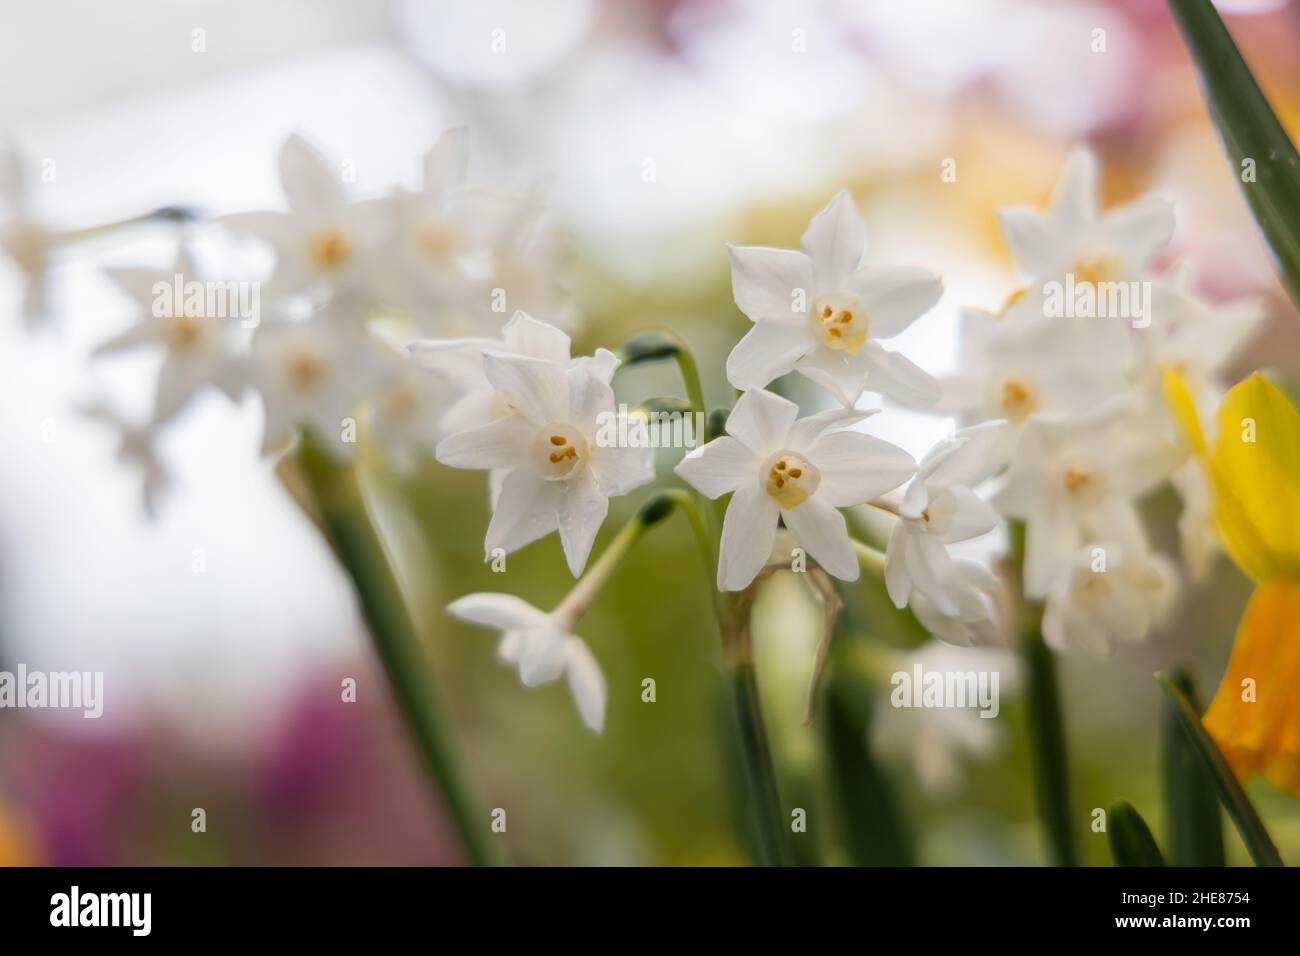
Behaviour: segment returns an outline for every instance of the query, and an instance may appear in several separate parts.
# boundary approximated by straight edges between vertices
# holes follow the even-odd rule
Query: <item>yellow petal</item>
[[[1193,395],[1183,376],[1173,369],[1165,369],[1163,373],[1163,384],[1165,401],[1177,424],[1181,433],[1194,455],[1204,460],[1208,459],[1207,445]]]
[[[1217,523],[1227,551],[1256,582],[1280,573],[1300,574],[1300,414],[1281,390],[1257,373],[1229,390],[1220,407],[1217,421],[1218,431],[1211,457],[1211,476],[1215,491]]]
[[[1300,694],[1295,693],[1300,684],[1300,578],[1278,577],[1261,585],[1250,600],[1238,630],[1228,668],[1202,722],[1239,778],[1243,779],[1260,772],[1274,785],[1300,796]]]

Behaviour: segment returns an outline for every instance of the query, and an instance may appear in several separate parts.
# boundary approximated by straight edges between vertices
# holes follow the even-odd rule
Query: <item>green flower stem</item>
[[[692,351],[680,337],[670,331],[657,331],[638,336],[625,343],[614,352],[626,366],[672,360],[677,363],[693,411],[702,413],[706,410],[703,390],[697,364]]]
[[[1167,843],[1173,866],[1225,866],[1225,858],[1221,814],[1215,782],[1194,745],[1185,732],[1179,705],[1172,697],[1165,697],[1162,718],[1162,763]],[[1174,669],[1167,676],[1191,705],[1194,712],[1200,712],[1195,691],[1190,677],[1183,669]]]
[[[184,223],[197,221],[200,217],[200,213],[192,208],[173,206],[164,206],[143,214],[125,219],[67,231],[59,234],[57,238],[65,242],[78,242],[97,238],[120,230],[153,223]]]
[[[1120,800],[1109,809],[1107,824],[1108,839],[1114,864],[1120,867],[1163,867],[1167,864],[1146,822],[1131,804]]]
[[[443,712],[437,700],[429,663],[392,564],[369,513],[354,468],[340,465],[318,444],[305,436],[297,453],[298,475],[304,487],[290,488],[317,521],[354,586],[363,616],[391,686],[398,708],[414,740],[420,756],[460,836],[467,859],[473,866],[491,865],[495,857],[488,844],[488,819],[476,810],[460,774]]]
[[[865,570],[878,577],[883,578],[885,567],[885,554],[856,539],[851,539],[857,554],[860,566]]]
[[[1054,654],[1044,642],[1041,630],[1041,606],[1028,601],[1020,594],[1020,652],[1025,667],[1029,727],[1038,810],[1052,862],[1059,866],[1077,866],[1078,858],[1073,826],[1074,820],[1069,784],[1068,757]],[[1023,523],[1012,523],[1013,568],[1018,588],[1023,579],[1024,533]]]

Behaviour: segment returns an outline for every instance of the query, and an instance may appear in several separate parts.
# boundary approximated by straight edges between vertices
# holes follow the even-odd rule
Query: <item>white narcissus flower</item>
[[[867,230],[848,193],[842,190],[812,221],[801,240],[803,251],[758,247],[729,246],[735,303],[755,324],[727,358],[727,378],[737,389],[761,389],[782,375],[795,370],[830,390],[846,407],[853,406],[865,388],[908,404],[926,404],[939,398],[938,383],[911,361],[882,347],[878,341],[898,335],[939,300],[943,288],[938,276],[919,268],[862,266]]]
[[[1165,478],[1181,463],[1184,454],[1175,444],[1151,434],[1147,419],[1136,419],[1128,402],[1118,400],[1085,417],[1075,419],[1035,418],[1022,431],[1016,454],[991,501],[1004,516],[1025,521],[1024,587],[1029,598],[1044,598],[1056,576],[1083,543],[1090,540],[1114,540],[1128,547],[1145,540],[1133,501]]]
[[[245,364],[247,382],[262,395],[265,413],[263,453],[269,453],[283,448],[301,428],[307,428],[336,453],[349,458],[355,449],[355,417],[364,398],[371,394],[382,375],[384,359],[381,343],[363,331],[347,331],[343,324],[320,313],[308,321],[263,321],[255,332]]]
[[[370,397],[368,423],[370,432],[397,469],[408,472],[414,469],[422,457],[432,456],[437,444],[445,434],[439,423],[448,402],[450,389],[444,380],[412,366],[405,360],[405,356],[393,355],[392,362],[398,368]]]
[[[799,419],[795,403],[762,389],[744,392],[725,423],[728,434],[688,453],[675,469],[678,475],[710,499],[732,492],[723,524],[717,580],[719,590],[735,591],[747,588],[768,560],[780,519],[799,543],[827,572],[845,581],[858,579],[858,560],[840,508],[854,506],[897,487],[915,472],[916,463],[905,451],[878,438],[844,428],[871,414],[838,409]]]
[[[279,174],[289,210],[235,213],[218,220],[231,229],[254,236],[270,244],[276,253],[276,265],[266,289],[268,296],[279,298],[326,293],[357,293],[366,290],[374,250],[385,229],[389,212],[382,201],[351,202],[343,183],[342,166],[336,167],[296,133],[286,140],[279,154]]]
[[[628,493],[654,478],[653,448],[604,445],[598,436],[618,420],[613,388],[587,363],[565,363],[488,351],[483,353],[483,371],[495,392],[509,396],[510,412],[479,426],[447,436],[436,448],[437,460],[453,467],[505,471],[485,542],[488,556],[499,549],[508,554],[558,529],[568,564],[575,577],[584,568],[597,532],[607,514],[609,498]]]
[[[608,384],[619,364],[614,354],[601,348],[591,357],[571,359],[571,340],[565,332],[522,311],[517,311],[503,329],[500,339],[421,339],[407,346],[413,360],[418,365],[447,379],[459,395],[442,415],[441,426],[448,434],[482,426],[496,419],[517,412],[512,396],[496,388],[485,375],[483,355],[485,351],[551,361],[565,366],[579,364],[588,366],[596,376]]]
[[[1177,577],[1172,563],[1160,555],[1148,552],[1141,546],[1129,547],[1106,543],[1094,543],[1076,552],[1058,575],[1047,597],[1042,622],[1043,637],[1050,647],[1062,653],[1074,643],[1096,654],[1108,654],[1113,643],[1137,643],[1145,640],[1151,630],[1163,623],[1174,601],[1177,588]]]
[[[575,702],[586,725],[598,734],[603,731],[607,697],[606,682],[599,666],[585,642],[571,633],[576,623],[563,606],[548,614],[512,595],[496,593],[476,593],[460,598],[448,606],[448,611],[458,618],[473,624],[500,629],[503,633],[497,650],[500,660],[517,668],[521,680],[526,686],[535,687],[565,676]]]
[[[1127,388],[1132,349],[1127,328],[1090,319],[1044,318],[1039,297],[1028,290],[1010,303],[1000,316],[973,309],[963,310],[960,322],[960,361],[956,371],[939,379],[943,394],[932,410],[954,415],[967,424],[1003,418],[1018,429],[1033,415],[1076,416],[1090,411]]]
[[[961,614],[961,599],[970,586],[945,546],[990,532],[1000,521],[999,515],[971,489],[992,476],[1002,465],[1001,453],[1009,426],[1003,420],[966,428],[935,446],[921,461],[916,475],[908,485],[899,508],[899,520],[891,533],[886,554],[885,581],[889,595],[898,609],[905,607],[915,591],[922,593],[940,614],[956,617]]]
[[[920,590],[913,590],[909,603],[918,620],[931,635],[947,644],[962,646],[989,646],[999,643],[999,633],[989,597],[1001,587],[998,578],[987,568],[977,562],[966,559],[956,559],[951,583],[948,592],[954,598],[955,611],[950,612],[939,608]]]
[[[1172,201],[1151,194],[1101,214],[1098,204],[1098,168],[1095,154],[1081,146],[1070,153],[1063,166],[1047,213],[1028,207],[1011,207],[998,211],[1003,235],[1020,272],[1031,282],[1061,281],[1069,274],[1078,282],[1108,282],[1138,279],[1156,252],[1170,241],[1175,223]]]
[[[228,317],[206,314],[206,302],[196,307],[184,295],[176,296],[176,285],[198,280],[195,265],[183,247],[178,252],[173,269],[163,272],[151,269],[120,267],[106,270],[108,275],[134,302],[142,314],[138,322],[98,347],[94,354],[107,355],[131,349],[150,348],[161,351],[164,357],[159,372],[154,415],[161,422],[175,415],[196,393],[211,385],[219,387],[234,401],[239,400],[238,385],[232,376],[233,367],[228,349]]]

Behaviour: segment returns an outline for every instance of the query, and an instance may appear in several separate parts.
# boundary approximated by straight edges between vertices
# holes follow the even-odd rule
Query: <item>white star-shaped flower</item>
[[[374,265],[374,250],[385,232],[390,211],[384,201],[352,201],[344,185],[342,167],[331,162],[297,133],[287,138],[279,154],[280,179],[288,207],[286,211],[245,212],[224,216],[219,220],[234,231],[252,235],[273,246],[277,263],[266,289],[268,296],[281,299],[301,295],[359,294],[368,292],[370,270]]]
[[[1145,540],[1133,501],[1166,477],[1182,462],[1183,452],[1172,442],[1151,434],[1147,419],[1135,419],[1133,406],[1121,398],[1088,416],[1073,419],[1034,418],[1022,430],[1016,453],[991,501],[1004,516],[1024,520],[1026,527],[1024,586],[1029,598],[1044,598],[1056,577],[1082,544],[1090,540],[1114,540],[1126,546]]]
[[[606,682],[599,666],[585,642],[571,633],[576,623],[563,606],[548,614],[512,595],[496,593],[476,593],[460,598],[448,606],[448,611],[460,619],[473,624],[499,629],[503,632],[498,647],[498,655],[502,661],[517,668],[521,680],[526,686],[535,687],[565,676],[574,700],[585,723],[598,734],[603,730],[607,697]]]
[[[159,422],[174,416],[196,393],[211,385],[216,386],[237,402],[239,391],[228,349],[228,316],[206,314],[206,296],[202,306],[174,293],[178,276],[182,291],[186,282],[199,281],[196,266],[183,246],[178,252],[174,266],[167,271],[130,267],[109,268],[106,273],[135,303],[142,314],[139,321],[97,348],[96,355],[106,355],[141,348],[160,350],[164,357],[159,372],[154,415]]]
[[[1082,146],[1071,152],[1063,166],[1047,212],[1024,206],[1006,208],[998,212],[1003,234],[1020,272],[1033,283],[1058,281],[1071,274],[1078,282],[1126,281],[1138,278],[1159,249],[1169,242],[1175,223],[1172,201],[1152,194],[1103,213],[1098,208],[1098,165],[1094,153]]]
[[[779,376],[795,370],[831,391],[844,406],[851,407],[866,388],[907,404],[926,404],[939,398],[938,386],[928,374],[899,353],[888,351],[878,342],[902,333],[915,319],[932,307],[943,294],[940,279],[924,269],[863,266],[867,230],[849,194],[841,190],[813,220],[801,239],[803,251],[758,247],[729,246],[735,303],[755,324],[727,358],[727,378],[737,389],[761,389]]]
[[[1008,426],[1003,420],[963,429],[934,447],[921,461],[917,474],[909,483],[899,509],[900,519],[894,528],[887,547],[885,577],[888,592],[896,607],[904,608],[917,590],[943,615],[958,616],[961,611],[961,601],[970,586],[945,546],[990,532],[1000,521],[999,515],[971,489],[993,475],[1004,462],[1003,452]]]
[[[1076,644],[1096,654],[1106,655],[1114,643],[1138,643],[1165,620],[1174,601],[1177,588],[1177,575],[1172,563],[1161,555],[1147,552],[1143,546],[1123,546],[1107,543],[1094,543],[1075,552],[1056,578],[1047,596],[1042,623],[1043,636],[1048,645],[1061,652]]]
[[[489,556],[498,549],[509,554],[558,528],[569,567],[575,576],[584,568],[597,532],[607,514],[609,498],[627,493],[653,479],[653,448],[621,447],[601,437],[616,430],[617,410],[613,391],[607,380],[593,371],[592,363],[566,363],[485,350],[482,360],[484,373],[494,392],[508,396],[509,412],[482,425],[449,435],[436,447],[437,460],[453,467],[505,471],[484,545]]]
[[[871,413],[837,409],[799,419],[796,404],[763,389],[744,392],[725,423],[728,434],[688,453],[675,469],[678,475],[710,499],[732,492],[723,524],[717,582],[719,590],[735,591],[747,588],[770,556],[779,519],[803,548],[829,573],[843,580],[857,580],[859,564],[840,508],[856,505],[897,487],[915,472],[916,463],[904,450],[870,435],[843,429]]]

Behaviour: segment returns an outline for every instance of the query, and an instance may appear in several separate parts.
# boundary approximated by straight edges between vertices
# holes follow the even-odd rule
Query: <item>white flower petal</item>
[[[530,467],[524,467],[511,472],[503,479],[501,493],[487,530],[485,541],[485,549],[489,557],[498,547],[508,555],[558,528],[557,512],[560,492],[555,482],[546,481]]]
[[[565,670],[570,691],[584,721],[590,729],[597,733],[603,732],[607,700],[607,690],[605,678],[597,662],[585,642],[575,636],[567,639]]]
[[[838,407],[833,407],[798,419],[788,432],[787,445],[791,450],[806,451],[824,434],[834,429],[844,428],[858,423],[878,413],[881,409],[861,409]]]
[[[807,451],[808,460],[820,471],[820,481],[816,496],[836,508],[860,504],[899,486],[915,473],[916,463],[906,451],[876,437],[853,431],[835,431],[821,436]]]
[[[431,197],[441,199],[465,180],[468,166],[468,129],[456,126],[443,132],[424,157],[422,190]]]
[[[957,484],[974,485],[989,478],[1004,465],[1011,428],[1007,421],[997,420],[959,430],[952,438],[938,444],[923,460],[920,469],[927,479],[937,484]]]
[[[729,436],[722,436],[688,453],[674,469],[677,475],[711,500],[734,490],[744,482],[757,480],[758,472],[762,462],[756,454],[738,440]]]
[[[937,401],[942,394],[938,382],[921,368],[899,353],[888,351],[874,342],[867,342],[860,354],[865,357],[869,365],[866,388],[906,405],[930,405]]]
[[[828,391],[847,408],[853,407],[866,386],[868,370],[865,350],[854,356],[819,346],[796,363],[795,370]]]
[[[434,457],[441,463],[451,467],[471,469],[490,469],[527,467],[526,453],[535,436],[534,427],[520,416],[508,415],[478,427],[451,434],[437,444]]]
[[[554,326],[534,318],[521,310],[517,310],[503,329],[502,338],[507,351],[523,356],[547,360],[563,365],[570,360],[571,341],[568,335]]]
[[[754,322],[766,321],[787,325],[798,324],[806,321],[806,310],[796,311],[797,293],[801,293],[803,302],[812,299],[812,263],[805,254],[796,250],[728,245],[731,267],[733,295],[738,308]]]
[[[544,360],[485,351],[483,357],[485,375],[492,386],[498,391],[507,393],[514,399],[521,413],[539,426],[566,422],[570,413],[569,395],[570,385],[568,375],[562,365]]]
[[[555,680],[564,672],[567,660],[567,636],[554,629],[527,632],[518,663],[520,680],[528,687],[537,687]]]
[[[828,573],[844,581],[856,581],[860,572],[857,555],[849,536],[845,519],[841,512],[823,497],[820,490],[796,507],[780,511],[786,526],[798,542]]]
[[[765,564],[772,550],[780,510],[775,501],[756,481],[741,485],[731,498],[724,519],[721,537],[717,584],[719,591],[738,591],[746,589]]]
[[[850,288],[853,275],[857,270],[864,252],[866,241],[866,227],[849,193],[842,189],[822,211],[814,217],[801,239],[802,247],[812,262],[814,282],[818,291],[840,291]]]
[[[756,322],[750,330],[734,347],[726,360],[726,372],[729,383],[740,389],[763,388],[775,379],[791,371],[798,360],[817,347],[811,328],[807,323],[792,325],[764,320]]]
[[[949,544],[970,539],[988,533],[1000,523],[1000,518],[995,510],[966,485],[953,485],[946,488],[931,506],[931,513],[936,524],[941,524],[940,540]]]
[[[337,169],[316,149],[298,134],[292,134],[282,146],[279,157],[280,180],[289,205],[297,213],[303,213],[316,217],[328,217],[342,209],[346,203],[346,196],[342,183],[341,169]]]
[[[505,630],[522,630],[546,627],[551,623],[548,615],[515,595],[501,593],[479,592],[463,596],[447,606],[447,611],[459,619],[474,624]]]
[[[1003,238],[1021,275],[1029,279],[1041,278],[1055,275],[1060,263],[1057,235],[1052,223],[1042,213],[1035,209],[1017,206],[1000,209],[997,214]]]
[[[1175,228],[1175,217],[1172,200],[1159,196],[1145,196],[1110,212],[1105,216],[1104,227],[1108,238],[1120,252],[1123,260],[1130,271],[1136,273],[1144,269],[1149,263],[1154,254],[1170,242]]]
[[[1067,516],[1058,514],[1049,510],[1037,514],[1027,522],[1024,564],[1024,585],[1026,596],[1032,599],[1041,599],[1045,597],[1058,573],[1067,565],[1079,543],[1078,530]]]
[[[587,562],[595,537],[607,515],[609,503],[590,468],[582,467],[578,473],[563,481],[558,504],[558,525],[564,551],[571,573],[576,577],[580,575]]]
[[[916,319],[934,306],[943,295],[943,285],[938,276],[925,269],[913,267],[873,267],[860,269],[853,278],[853,287],[861,299],[866,312],[871,336],[876,339],[892,337],[901,333]]]
[[[1053,218],[1058,229],[1066,230],[1088,224],[1097,217],[1098,173],[1098,163],[1095,155],[1088,147],[1080,146],[1072,150],[1064,162],[1052,195],[1051,204]]]
[[[906,607],[913,589],[912,579],[907,567],[905,552],[908,541],[908,532],[902,522],[897,522],[892,530],[887,547],[884,577],[887,593],[897,609]]]
[[[735,404],[726,423],[726,431],[757,455],[763,457],[781,448],[798,414],[798,408],[795,403],[764,389],[753,389],[744,392]]]
[[[903,557],[915,589],[924,594],[942,614],[955,615],[959,610],[959,585],[956,566],[946,549],[936,536],[926,533],[909,533],[903,553]]]

